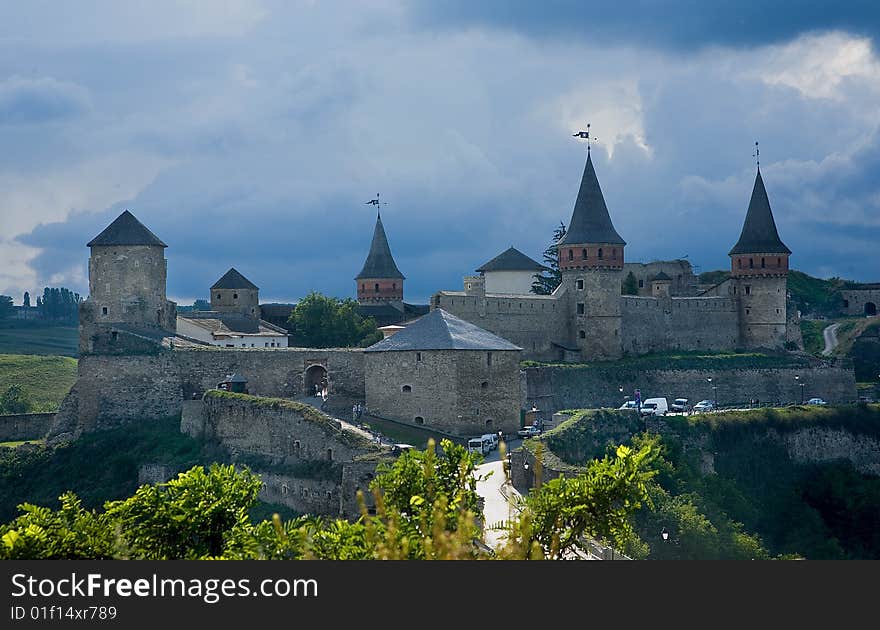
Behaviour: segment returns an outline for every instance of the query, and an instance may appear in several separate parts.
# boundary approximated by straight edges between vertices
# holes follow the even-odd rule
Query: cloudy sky
[[[737,240],[755,177],[754,142],[760,140],[761,167],[781,236],[793,251],[792,266],[817,276],[880,282],[880,52],[880,10],[876,2],[623,0],[597,7],[576,0],[400,2],[393,0],[81,0],[77,2],[0,0],[0,291],[20,302],[23,291],[63,285],[87,294],[87,242],[127,208],[168,244],[168,296],[186,304],[199,297],[232,265],[261,287],[262,301],[293,301],[313,289],[341,297],[354,296],[354,281],[367,253],[376,211],[364,202],[381,192],[383,219],[398,266],[407,277],[406,300],[421,303],[438,289],[461,289],[461,277],[512,245],[538,260],[556,225],[569,220],[585,158],[585,146],[571,135],[590,121],[595,137],[594,162],[606,200],[631,262],[686,256],[701,271],[728,267],[727,251]]]

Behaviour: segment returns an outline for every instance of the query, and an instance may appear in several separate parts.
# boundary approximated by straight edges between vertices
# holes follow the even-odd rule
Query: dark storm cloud
[[[421,0],[414,4],[411,15],[415,23],[424,28],[465,28],[473,26],[505,29],[540,38],[571,38],[593,43],[641,46],[648,45],[676,50],[685,50],[714,45],[742,47],[786,41],[806,32],[840,29],[876,39],[880,32],[880,4],[874,0],[853,0],[845,2],[829,2],[825,0],[640,0],[625,0],[613,2],[588,2],[581,0],[544,0],[540,2],[517,0],[447,0],[443,2]]]

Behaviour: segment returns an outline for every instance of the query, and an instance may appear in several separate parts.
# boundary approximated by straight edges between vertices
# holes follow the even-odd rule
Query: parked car
[[[619,407],[618,410],[636,410],[637,408],[636,402],[634,401],[629,400]]]
[[[807,402],[808,405],[825,405],[828,403],[822,399],[823,398],[815,397],[810,399]]]
[[[518,432],[518,435],[523,438],[529,438],[537,436],[541,434],[541,431],[539,427],[535,425],[530,425],[520,429]]]
[[[491,446],[491,440],[483,437],[469,438],[467,447],[469,452],[477,453],[481,455],[488,455],[492,449]]]
[[[490,445],[490,450],[494,450],[498,448],[499,440],[497,433],[491,433],[489,434],[484,434],[480,437],[485,440],[488,440]]]
[[[651,415],[656,416],[664,416],[669,410],[668,404],[666,398],[648,398],[641,404],[640,413],[643,416]]]
[[[676,398],[673,402],[669,407],[670,411],[677,412],[685,412],[689,410],[688,399],[684,398]]]
[[[708,400],[702,400],[693,406],[692,411],[696,413],[706,412],[714,410],[715,406],[714,401]]]

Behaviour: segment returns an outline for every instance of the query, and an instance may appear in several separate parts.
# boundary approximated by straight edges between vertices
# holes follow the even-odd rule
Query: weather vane
[[[588,154],[590,151],[590,144],[591,140],[596,140],[597,138],[591,136],[590,129],[590,122],[586,126],[586,130],[580,130],[573,134],[573,138],[574,137],[582,138],[587,140],[588,150]]]
[[[377,217],[380,213],[380,206],[388,205],[388,202],[380,202],[379,193],[377,193],[376,197],[366,202],[365,201],[365,205],[375,205],[377,208]]]
[[[752,156],[756,158],[756,163],[759,170],[760,167],[759,148],[759,144],[757,140],[755,143],[755,152]]]

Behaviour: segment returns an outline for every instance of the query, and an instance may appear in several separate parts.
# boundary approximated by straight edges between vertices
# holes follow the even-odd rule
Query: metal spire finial
[[[755,144],[755,152],[752,156],[756,158],[756,162],[758,170],[760,170],[759,146],[759,145],[758,141],[756,141]]]
[[[379,193],[377,193],[375,198],[365,202],[365,205],[375,205],[377,208],[377,218],[380,218],[380,206],[384,205],[388,205],[388,202],[380,202],[379,196],[380,197]]]
[[[590,135],[590,129],[591,125],[587,122],[586,130],[581,130],[573,134],[573,138],[574,137],[582,138],[587,140],[588,149],[588,153],[590,153],[591,145],[591,140],[598,139]]]

